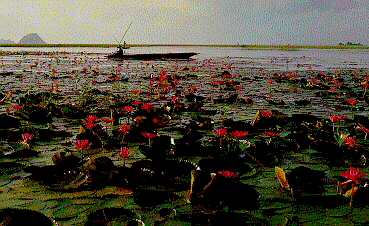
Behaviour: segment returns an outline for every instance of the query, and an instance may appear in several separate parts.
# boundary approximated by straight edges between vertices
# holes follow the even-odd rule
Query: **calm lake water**
[[[259,63],[256,67],[265,68],[282,67],[288,70],[301,68],[303,70],[305,65],[313,69],[355,68],[369,68],[369,50],[333,50],[311,49],[304,49],[291,51],[275,50],[252,50],[241,48],[221,48],[199,47],[135,47],[127,50],[127,53],[153,53],[176,52],[195,52],[199,53],[194,59],[202,60],[212,58],[225,58],[223,57],[250,59]],[[0,51],[9,51],[13,52],[24,51],[57,52],[77,53],[80,54],[81,52],[85,53],[108,54],[114,52],[117,48],[37,48],[1,47]]]

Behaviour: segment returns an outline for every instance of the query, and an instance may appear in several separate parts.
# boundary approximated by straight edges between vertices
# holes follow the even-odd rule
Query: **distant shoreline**
[[[218,47],[227,48],[234,48],[255,49],[274,49],[287,50],[310,49],[369,49],[369,46],[359,45],[235,45],[213,44],[131,44],[127,46],[134,47],[193,47],[207,47],[220,48]],[[63,47],[81,47],[102,48],[106,48],[117,47],[117,44],[0,44],[0,47],[31,47],[35,48],[50,47],[58,48]]]

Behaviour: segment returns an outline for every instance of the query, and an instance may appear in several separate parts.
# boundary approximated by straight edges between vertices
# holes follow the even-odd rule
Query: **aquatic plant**
[[[141,109],[147,111],[145,112],[150,112],[153,108],[153,104],[151,103],[144,103],[143,105],[142,103]]]
[[[124,123],[120,125],[118,130],[121,134],[126,135],[128,134],[131,129],[131,125],[128,124],[128,123]]]
[[[126,123],[122,123],[124,124],[119,125],[118,131],[121,135],[122,134],[121,144],[125,143],[124,142],[125,136],[128,135],[129,131],[130,133],[131,128],[132,128],[130,124]]]
[[[22,137],[21,145],[22,144],[27,148],[25,149],[30,149],[30,142],[33,140],[34,136],[31,132],[24,132],[26,133],[22,133],[21,137]]]
[[[248,131],[235,130],[231,132],[231,136],[237,139],[240,139],[245,137],[249,134]]]
[[[130,155],[130,149],[127,147],[121,147],[119,152],[119,156],[123,158],[124,162],[123,161],[124,166],[125,164],[126,159],[128,159]]]
[[[146,132],[141,132],[141,134],[144,138],[148,139],[149,148],[151,148],[151,140],[157,137],[158,135],[156,133]]]
[[[122,110],[127,113],[131,113],[134,112],[134,108],[132,106],[128,105],[125,106],[124,107],[123,105]]]
[[[96,126],[96,122],[98,122],[99,118],[97,116],[93,115],[88,115],[85,120],[84,122],[86,127],[86,128],[91,129],[92,129]]]
[[[363,179],[366,178],[367,174],[363,172],[359,169],[354,167],[348,167],[350,168],[346,171],[341,173],[340,176],[341,176],[347,180],[343,182],[338,182],[337,186],[337,190],[341,195],[343,192],[343,190],[351,185],[351,189],[347,190],[343,195],[346,197],[350,198],[350,204],[349,202],[350,207],[352,207],[354,198],[358,191],[358,190],[361,189],[360,183],[361,184]]]
[[[353,149],[357,146],[357,140],[356,138],[351,136],[348,136],[344,138],[344,143],[348,148]]]
[[[347,116],[343,115],[332,115],[330,116],[329,117],[329,118],[332,123],[341,122],[345,121],[347,118]]]
[[[345,103],[351,106],[352,108],[356,106],[358,102],[358,100],[354,98],[349,98],[345,100]]]
[[[279,137],[280,135],[280,133],[272,131],[268,130],[270,131],[265,131],[264,134],[265,136],[270,138],[275,137]]]
[[[362,179],[367,176],[367,174],[363,172],[358,168],[352,167],[348,167],[350,168],[346,171],[341,173],[340,175],[348,180],[345,182],[351,182],[357,185],[358,184],[360,184],[361,179]]]
[[[224,170],[222,171],[218,171],[217,174],[226,178],[235,178],[239,177],[238,173],[236,172],[235,172],[228,170]]]
[[[119,155],[123,158],[125,158],[125,159],[129,157],[130,153],[130,151],[128,147],[121,147]]]
[[[89,149],[90,145],[90,144],[89,140],[85,139],[83,140],[76,140],[75,142],[75,146],[77,150],[82,151],[80,150],[85,150]]]
[[[271,118],[273,115],[272,111],[268,110],[261,110],[260,113],[261,117],[266,118]]]
[[[226,136],[228,131],[227,128],[218,128],[213,131],[215,135],[219,137],[223,137]]]
[[[15,104],[16,103],[12,104],[6,109],[7,114],[8,113],[17,112],[23,110],[24,106],[23,105]]]

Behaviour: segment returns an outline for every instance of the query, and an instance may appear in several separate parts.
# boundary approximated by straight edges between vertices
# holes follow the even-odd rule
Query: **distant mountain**
[[[15,44],[15,42],[11,40],[1,39],[0,40],[0,44]]]
[[[22,38],[19,42],[19,44],[46,44],[46,42],[42,40],[40,36],[36,33],[30,33],[32,34],[28,34]]]

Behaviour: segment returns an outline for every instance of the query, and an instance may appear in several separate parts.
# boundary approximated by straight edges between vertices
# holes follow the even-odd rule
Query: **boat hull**
[[[109,55],[108,54],[108,58],[114,59],[127,60],[157,60],[176,59],[188,59],[193,56],[197,55],[197,53],[192,52],[188,52],[186,53],[161,53],[141,54],[122,54],[116,53]]]

